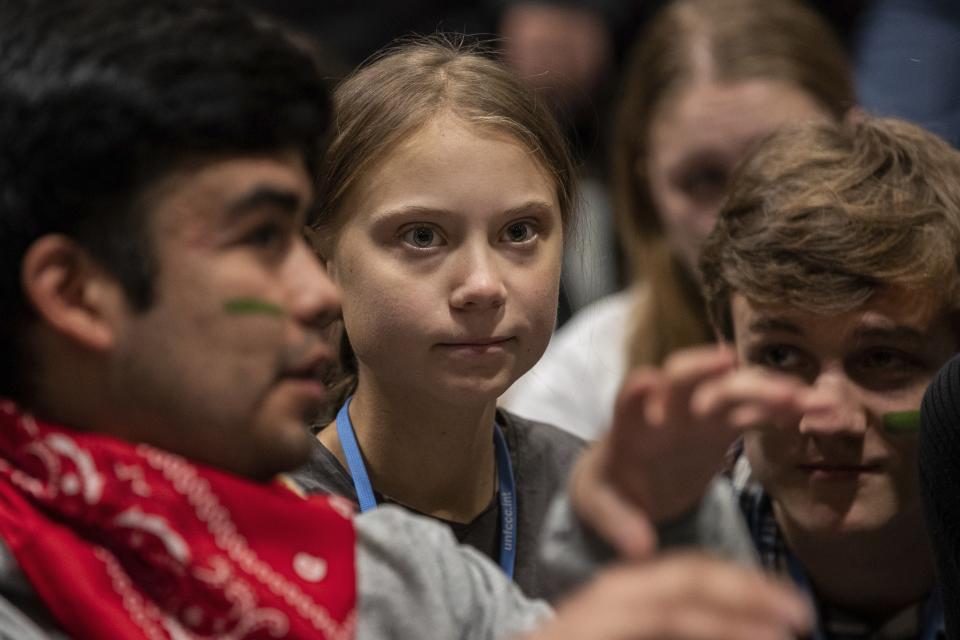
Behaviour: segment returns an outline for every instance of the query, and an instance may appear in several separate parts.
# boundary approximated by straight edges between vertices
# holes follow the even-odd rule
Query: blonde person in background
[[[695,272],[700,246],[711,229],[724,198],[732,171],[754,142],[785,124],[808,120],[841,120],[855,102],[849,62],[830,26],[813,11],[792,0],[677,0],[660,12],[640,38],[626,72],[613,149],[613,201],[620,242],[633,275],[631,286],[582,310],[554,336],[543,359],[502,397],[501,405],[523,416],[544,420],[587,439],[596,438],[611,422],[615,396],[628,367],[660,364],[674,350],[710,341],[712,336]]]

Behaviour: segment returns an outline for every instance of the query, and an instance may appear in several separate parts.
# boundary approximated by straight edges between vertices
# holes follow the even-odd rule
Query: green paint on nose
[[[920,412],[917,410],[908,411],[890,412],[883,415],[883,425],[886,432],[891,433],[907,433],[918,432],[920,428]]]
[[[223,306],[226,313],[233,315],[265,315],[275,317],[281,317],[286,315],[284,309],[277,305],[257,298],[235,298],[226,301]]]

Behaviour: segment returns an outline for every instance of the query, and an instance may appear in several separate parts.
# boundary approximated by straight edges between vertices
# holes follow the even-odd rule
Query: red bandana
[[[181,639],[213,635],[234,638],[309,638],[348,639],[354,636],[356,600],[352,509],[339,499],[318,497],[304,500],[279,485],[260,485],[144,445],[137,446],[99,434],[73,431],[40,423],[8,402],[0,402],[0,535],[47,607],[70,636],[81,638],[120,638]]]

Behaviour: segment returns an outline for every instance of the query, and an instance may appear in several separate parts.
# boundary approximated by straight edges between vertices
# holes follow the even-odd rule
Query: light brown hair
[[[547,106],[510,71],[492,57],[492,53],[480,45],[465,43],[463,37],[441,36],[411,39],[386,50],[341,83],[334,92],[334,125],[332,141],[322,163],[317,192],[317,216],[311,225],[317,232],[321,245],[335,236],[342,221],[340,214],[345,200],[361,175],[382,159],[399,144],[439,115],[449,112],[471,124],[507,133],[525,145],[555,180],[557,197],[565,230],[573,223],[576,198],[575,169],[566,140]]]
[[[757,304],[777,304],[821,315],[843,313],[862,306],[876,293],[898,285],[935,300],[945,311],[960,311],[960,153],[938,137],[914,125],[891,119],[870,119],[856,124],[808,126],[776,133],[763,142],[740,168],[716,225],[703,249],[700,262],[704,291],[712,322],[726,338],[733,338],[730,312],[731,296],[737,292]]]
[[[807,92],[825,111],[839,120],[855,102],[851,73],[845,52],[828,24],[818,15],[795,0],[675,0],[659,13],[639,40],[626,71],[624,93],[619,105],[612,161],[613,206],[619,238],[634,279],[643,284],[647,295],[638,309],[629,349],[630,364],[659,364],[673,350],[710,340],[711,334],[696,279],[670,250],[644,174],[651,122],[657,107],[699,79],[725,84],[761,78],[786,83]]]

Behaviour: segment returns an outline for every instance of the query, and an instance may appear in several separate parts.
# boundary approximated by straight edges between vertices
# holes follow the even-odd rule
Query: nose
[[[295,242],[286,271],[286,283],[288,290],[289,309],[298,320],[305,324],[321,328],[329,324],[340,316],[341,304],[341,296],[339,288],[331,279],[317,257],[304,240],[299,237]]]
[[[491,249],[485,247],[463,247],[456,269],[456,280],[450,296],[450,303],[453,308],[462,310],[500,308],[506,300],[506,287],[496,257]]]
[[[817,391],[828,395],[831,401],[830,408],[819,411],[805,413],[800,420],[799,429],[801,434],[813,436],[844,436],[861,437],[866,430],[867,424],[866,411],[859,399],[858,391],[855,386],[841,371],[825,371],[818,376],[813,385]]]

